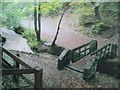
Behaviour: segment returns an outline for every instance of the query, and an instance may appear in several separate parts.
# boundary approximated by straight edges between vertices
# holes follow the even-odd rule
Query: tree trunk
[[[41,39],[41,12],[40,8],[40,4],[39,2],[38,9],[38,30],[39,28],[38,33],[38,40],[40,43]]]
[[[57,39],[58,33],[59,35],[60,26],[64,13],[64,11],[62,14],[58,25],[57,32],[53,41],[52,45],[55,45],[55,43]]]
[[[63,7],[64,9],[62,14],[58,25],[57,32],[54,39],[52,43],[52,45],[55,45],[55,43],[57,39],[58,33],[59,35],[60,26],[62,19],[66,10],[66,8],[67,10],[70,2],[66,2],[68,3],[63,4]]]
[[[99,6],[95,6],[94,10],[95,14],[96,20],[100,21],[101,20],[99,10]]]
[[[94,5],[97,3],[95,2],[91,2],[94,7],[95,16],[96,20],[100,21],[101,20],[99,10],[99,8],[101,6],[97,5],[98,6]]]
[[[37,23],[37,12],[36,5],[34,5],[34,26],[37,38],[37,41],[39,39],[38,36]]]

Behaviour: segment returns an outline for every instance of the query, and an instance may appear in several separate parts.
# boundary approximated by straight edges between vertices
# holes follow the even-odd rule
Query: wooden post
[[[90,53],[96,50],[97,50],[98,45],[96,40],[94,40],[90,42],[90,52],[89,50]]]
[[[119,33],[118,40],[118,53],[119,63],[120,61],[120,18],[118,18],[118,35]],[[120,9],[120,2],[118,2],[118,9]],[[118,12],[118,16],[120,16],[120,12]]]
[[[43,69],[39,68],[41,67],[36,67],[38,68],[35,68],[35,90],[41,90],[42,86],[42,81]]]
[[[0,45],[0,68],[2,68],[2,59],[3,55],[2,48]],[[0,70],[0,82],[2,82],[2,70]],[[0,83],[0,86],[2,86],[2,83]],[[1,87],[0,88],[2,90]]]
[[[113,59],[117,56],[117,44],[113,44],[112,43],[111,48],[110,58]]]
[[[20,84],[19,79],[19,75],[13,75],[13,79],[16,83],[16,87],[17,85],[19,88]],[[14,68],[18,68],[18,70],[20,66],[18,62],[16,60],[15,63]],[[19,57],[19,54],[17,54],[15,55]]]
[[[84,68],[83,77],[83,78],[85,81],[89,81],[94,78],[95,78],[95,74],[97,69],[97,60],[94,58],[91,59],[91,60],[87,62]]]
[[[2,68],[2,59],[3,55],[2,48],[0,45],[0,68]]]

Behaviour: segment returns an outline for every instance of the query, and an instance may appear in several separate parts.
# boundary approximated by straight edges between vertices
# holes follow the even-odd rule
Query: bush
[[[17,26],[19,27],[15,27],[13,28],[16,33],[21,34],[25,31],[25,28],[21,26]]]
[[[100,34],[102,30],[101,26],[104,24],[100,22],[101,23],[98,23],[92,26],[92,33],[96,34]]]
[[[107,26],[102,22],[100,22],[96,23],[96,24],[92,26],[92,33],[96,34],[100,34],[104,31],[108,31],[110,28],[111,27]]]
[[[22,34],[22,36],[28,40],[28,43],[31,48],[36,47],[38,44],[37,38],[35,34],[32,30],[25,30]]]

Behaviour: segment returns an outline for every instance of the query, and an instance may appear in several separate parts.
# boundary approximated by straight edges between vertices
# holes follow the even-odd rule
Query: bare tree
[[[59,33],[60,27],[61,22],[66,10],[67,9],[70,2],[67,2],[63,4],[63,12],[60,18],[60,20],[58,24],[57,31],[54,39],[52,45],[55,45],[55,43],[57,39]]]

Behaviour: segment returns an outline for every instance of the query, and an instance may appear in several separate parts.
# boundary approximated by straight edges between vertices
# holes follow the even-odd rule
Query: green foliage
[[[50,15],[54,15],[58,14],[62,7],[62,3],[58,2],[44,2],[46,3],[42,3],[41,6],[41,13],[47,15],[47,14]]]
[[[18,2],[20,3],[16,2],[2,2],[2,4],[0,10],[1,14],[0,12],[0,18],[1,22],[0,26],[1,25],[5,26],[4,25],[11,29],[16,28],[14,27],[19,27],[20,25],[20,20],[26,17],[31,17],[31,18],[35,16],[33,16],[34,14],[34,5],[35,3],[31,2]],[[41,10],[41,14],[50,15],[52,15],[53,16],[58,14],[62,8],[62,3],[58,2],[41,2],[41,7],[40,5]],[[37,9],[38,7],[38,3],[36,3],[36,5]]]
[[[17,26],[19,27],[14,27],[14,31],[19,34],[22,34],[25,30],[25,28],[21,26]]]
[[[25,30],[22,34],[22,36],[28,40],[28,43],[31,48],[36,47],[38,44],[38,42],[36,38],[37,38],[35,34],[32,30]]]
[[[0,9],[1,14],[0,15],[0,19],[2,23],[3,26],[7,26],[8,28],[13,29],[18,28],[20,25],[20,20],[24,19],[22,18],[33,17],[34,5],[34,3],[32,2],[18,2],[20,3],[16,2],[2,2],[2,8],[0,8],[1,10]]]
[[[70,10],[72,10],[72,13],[78,17],[79,17],[79,25],[88,26],[88,27],[92,25],[92,32],[96,34],[102,33],[101,32],[110,29],[106,27],[115,27],[117,23],[117,18],[116,18],[118,14],[118,7],[117,3],[109,2],[101,2],[101,0],[96,0],[100,2],[96,2],[95,5],[100,6],[99,8],[100,12],[101,22],[95,24],[92,22],[96,22],[94,13],[95,14],[93,6],[91,3],[92,2],[71,2],[69,5]],[[34,11],[34,4],[36,4],[32,2],[23,2],[19,3],[7,2],[3,2],[2,5],[2,7],[0,11],[0,21],[4,23],[2,24],[5,25],[9,28],[14,27],[12,28],[16,30],[15,31],[21,34],[22,31],[24,36],[25,37],[31,42],[31,46],[35,46],[32,43],[33,40],[36,46],[37,45],[36,40],[31,39],[32,37],[30,38],[26,37],[28,36],[32,36],[32,35],[31,30],[28,34],[28,31],[23,32],[24,31],[24,29],[22,28],[19,29],[20,26],[19,21],[24,17],[33,17]],[[55,0],[49,0],[52,2],[40,2],[41,6],[40,5],[41,10],[41,14],[44,15],[54,16],[59,14],[63,10],[63,6],[64,2],[58,2]],[[37,9],[38,7],[38,2],[36,2],[36,3]],[[36,37],[37,36],[33,36],[35,39]],[[0,26],[2,25],[0,22]],[[34,32],[33,34],[35,35]],[[2,11],[2,15],[1,13]]]
[[[23,15],[21,8],[17,5],[20,5],[18,3],[10,2],[2,2],[2,14],[0,16],[1,21],[2,19],[3,25],[4,25],[8,27],[9,28],[18,27],[20,25],[19,22],[21,19]]]
[[[118,2],[105,2],[101,5],[100,9],[101,7],[101,11],[107,12],[113,15],[114,16],[118,14]]]
[[[92,26],[92,33],[97,34],[99,34],[101,31],[101,27],[100,26],[104,24],[102,23],[98,23]]]
[[[73,12],[75,14],[79,16],[79,24],[82,25],[80,24],[84,25],[86,23],[93,21],[92,19],[94,19],[90,17],[92,17],[94,12],[93,13],[92,5],[91,7],[90,3],[81,2],[83,3],[79,2],[81,3],[71,3],[70,6],[71,7],[74,9]]]
[[[106,26],[103,22],[100,22],[96,23],[96,24],[92,26],[92,33],[97,34],[101,34],[104,30],[104,32],[110,30],[110,27]]]
[[[32,17],[34,10],[34,3],[32,2],[21,2],[23,3],[19,3],[19,7],[20,7],[24,16],[24,17],[28,17],[31,16]]]
[[[104,2],[98,1],[100,2],[95,2],[95,6],[99,6],[99,11],[101,20],[100,22],[96,21],[94,7],[91,2],[78,2],[80,3],[73,2],[70,4],[70,8],[71,6],[73,10],[71,11],[77,16],[79,16],[78,26],[80,26],[77,28],[82,27],[82,29],[78,31],[82,32],[91,34],[91,33],[95,34],[99,34],[107,32],[115,31],[115,28],[117,26],[118,22],[118,7],[117,3],[111,2]],[[113,28],[114,30],[112,30]],[[90,29],[87,29],[88,28]]]

